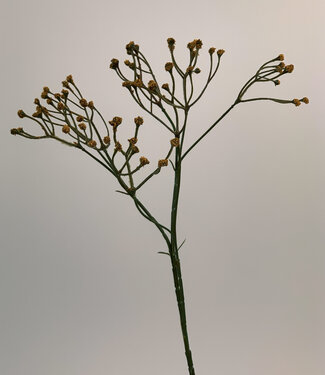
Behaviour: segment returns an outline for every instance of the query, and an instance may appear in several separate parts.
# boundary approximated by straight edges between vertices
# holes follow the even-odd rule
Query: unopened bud
[[[160,167],[160,168],[168,165],[168,159],[162,159],[158,161],[158,167]]]
[[[66,123],[64,126],[63,124],[62,131],[62,132],[66,134],[70,132],[70,128]]]

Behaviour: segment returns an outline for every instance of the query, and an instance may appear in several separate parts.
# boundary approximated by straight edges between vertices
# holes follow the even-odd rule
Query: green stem
[[[173,275],[175,289],[180,319],[182,333],[189,374],[190,375],[195,375],[195,373],[189,341],[186,318],[186,314],[184,293],[180,261],[178,253],[177,236],[177,214],[179,198],[181,178],[181,149],[176,148],[175,157],[175,168],[174,185],[172,205],[171,216],[171,245],[169,249]]]

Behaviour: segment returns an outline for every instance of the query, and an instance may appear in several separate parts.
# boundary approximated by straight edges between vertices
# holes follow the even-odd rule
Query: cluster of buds
[[[244,95],[250,87],[254,84],[258,82],[272,82],[276,86],[280,85],[279,77],[289,73],[292,73],[294,69],[294,65],[290,64],[286,65],[284,62],[284,54],[279,54],[278,56],[267,62],[260,67],[256,73],[244,86],[240,92],[237,99],[237,103],[258,100],[270,100],[281,104],[292,103],[296,106],[299,106],[302,102],[308,105],[309,100],[306,96],[301,99],[286,100],[274,98],[260,98],[242,99]],[[274,64],[278,61],[281,61],[277,64]]]
[[[93,101],[86,100],[81,94],[73,79],[72,75],[68,75],[62,83],[63,89],[59,92],[52,92],[46,85],[43,89],[40,98],[35,98],[34,103],[36,106],[36,110],[31,116],[26,114],[23,110],[18,110],[18,116],[22,118],[26,117],[35,121],[41,128],[44,134],[40,136],[31,134],[27,132],[22,128],[12,129],[11,133],[15,135],[20,135],[24,137],[33,139],[50,138],[55,139],[65,144],[83,149],[85,147],[101,150],[107,148],[109,144],[109,136],[107,124],[102,120],[104,128],[107,134],[103,137],[100,136],[100,132],[94,122],[94,118],[97,111],[94,105]],[[45,101],[48,106],[42,105],[41,100]]]

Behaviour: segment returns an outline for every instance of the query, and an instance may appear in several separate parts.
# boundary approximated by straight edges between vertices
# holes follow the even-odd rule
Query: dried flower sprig
[[[189,375],[195,375],[195,373],[188,335],[183,284],[179,251],[185,240],[179,245],[177,234],[177,218],[181,181],[182,164],[187,154],[238,104],[255,101],[266,100],[282,104],[293,104],[298,107],[302,103],[309,104],[307,96],[300,99],[286,99],[263,97],[244,98],[250,89],[256,83],[272,82],[277,87],[280,83],[279,77],[294,71],[293,64],[285,65],[283,53],[263,64],[249,80],[242,87],[231,106],[184,151],[184,142],[190,108],[202,97],[219,68],[225,50],[209,47],[210,66],[205,84],[194,100],[194,82],[193,75],[201,73],[201,69],[197,66],[200,50],[204,47],[201,39],[195,39],[187,44],[189,52],[189,63],[183,68],[177,63],[174,52],[176,42],[174,38],[168,38],[167,43],[171,60],[164,64],[165,71],[169,74],[170,82],[160,85],[148,61],[137,44],[132,41],[126,45],[126,51],[132,60],[127,59],[123,62],[132,74],[128,79],[121,70],[118,59],[113,58],[110,63],[110,68],[114,70],[137,104],[154,118],[172,135],[166,156],[157,161],[157,166],[141,181],[136,184],[134,179],[136,172],[150,163],[146,156],[141,156],[137,165],[131,165],[134,155],[139,153],[138,143],[139,129],[143,122],[143,118],[139,116],[134,119],[135,126],[134,133],[128,140],[128,146],[124,148],[118,138],[118,130],[123,121],[121,117],[115,116],[107,123],[94,104],[83,96],[70,74],[62,84],[64,89],[59,93],[52,93],[48,87],[44,87],[41,96],[48,106],[41,105],[41,99],[35,98],[36,111],[30,116],[22,110],[17,111],[20,118],[26,117],[37,123],[43,131],[43,135],[33,135],[27,132],[21,127],[11,129],[12,134],[31,139],[51,138],[84,151],[115,176],[123,190],[117,192],[130,196],[141,215],[154,224],[163,236],[168,252],[158,252],[169,256],[172,268],[174,284]],[[164,225],[155,218],[137,196],[138,190],[155,175],[169,165],[173,166],[174,176],[170,221],[170,225]],[[181,95],[176,94],[176,74],[181,80]],[[159,108],[159,114],[154,110]],[[169,113],[168,109],[172,110],[173,114]],[[167,93],[167,97],[162,90]]]

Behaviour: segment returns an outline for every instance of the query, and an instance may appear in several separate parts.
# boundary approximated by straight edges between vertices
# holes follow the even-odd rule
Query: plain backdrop
[[[0,373],[4,375],[164,375],[185,375],[187,371],[169,258],[156,252],[166,250],[159,232],[137,212],[130,199],[115,192],[119,187],[113,176],[81,152],[51,140],[31,141],[10,135],[10,128],[22,126],[33,133],[36,124],[16,116],[20,107],[30,114],[34,110],[33,99],[39,96],[44,85],[58,92],[65,76],[71,73],[88,100],[93,99],[107,121],[114,116],[122,116],[121,139],[124,143],[133,133],[133,117],[143,116],[145,121],[138,140],[141,153],[150,159],[149,172],[166,152],[171,136],[135,103],[109,65],[111,58],[126,59],[125,45],[133,39],[151,63],[161,83],[169,81],[163,65],[170,60],[166,38],[176,38],[176,55],[183,67],[188,60],[187,43],[198,37],[204,41],[198,65],[203,71],[195,79],[196,91],[204,84],[209,62],[208,47],[225,48],[218,74],[190,114],[187,135],[187,147],[231,105],[245,81],[266,61],[283,52],[287,64],[295,64],[294,72],[283,77],[279,86],[269,83],[253,88],[250,95],[288,99],[309,97],[310,104],[298,107],[267,102],[246,103],[236,107],[185,159],[179,212],[179,238],[187,238],[181,253],[190,340],[197,375],[325,375],[325,277],[324,234],[325,214],[324,45],[324,22],[325,6],[323,0],[167,1],[1,0],[1,117],[0,312]],[[138,195],[163,223],[168,223],[172,177],[170,166],[145,185]]]

